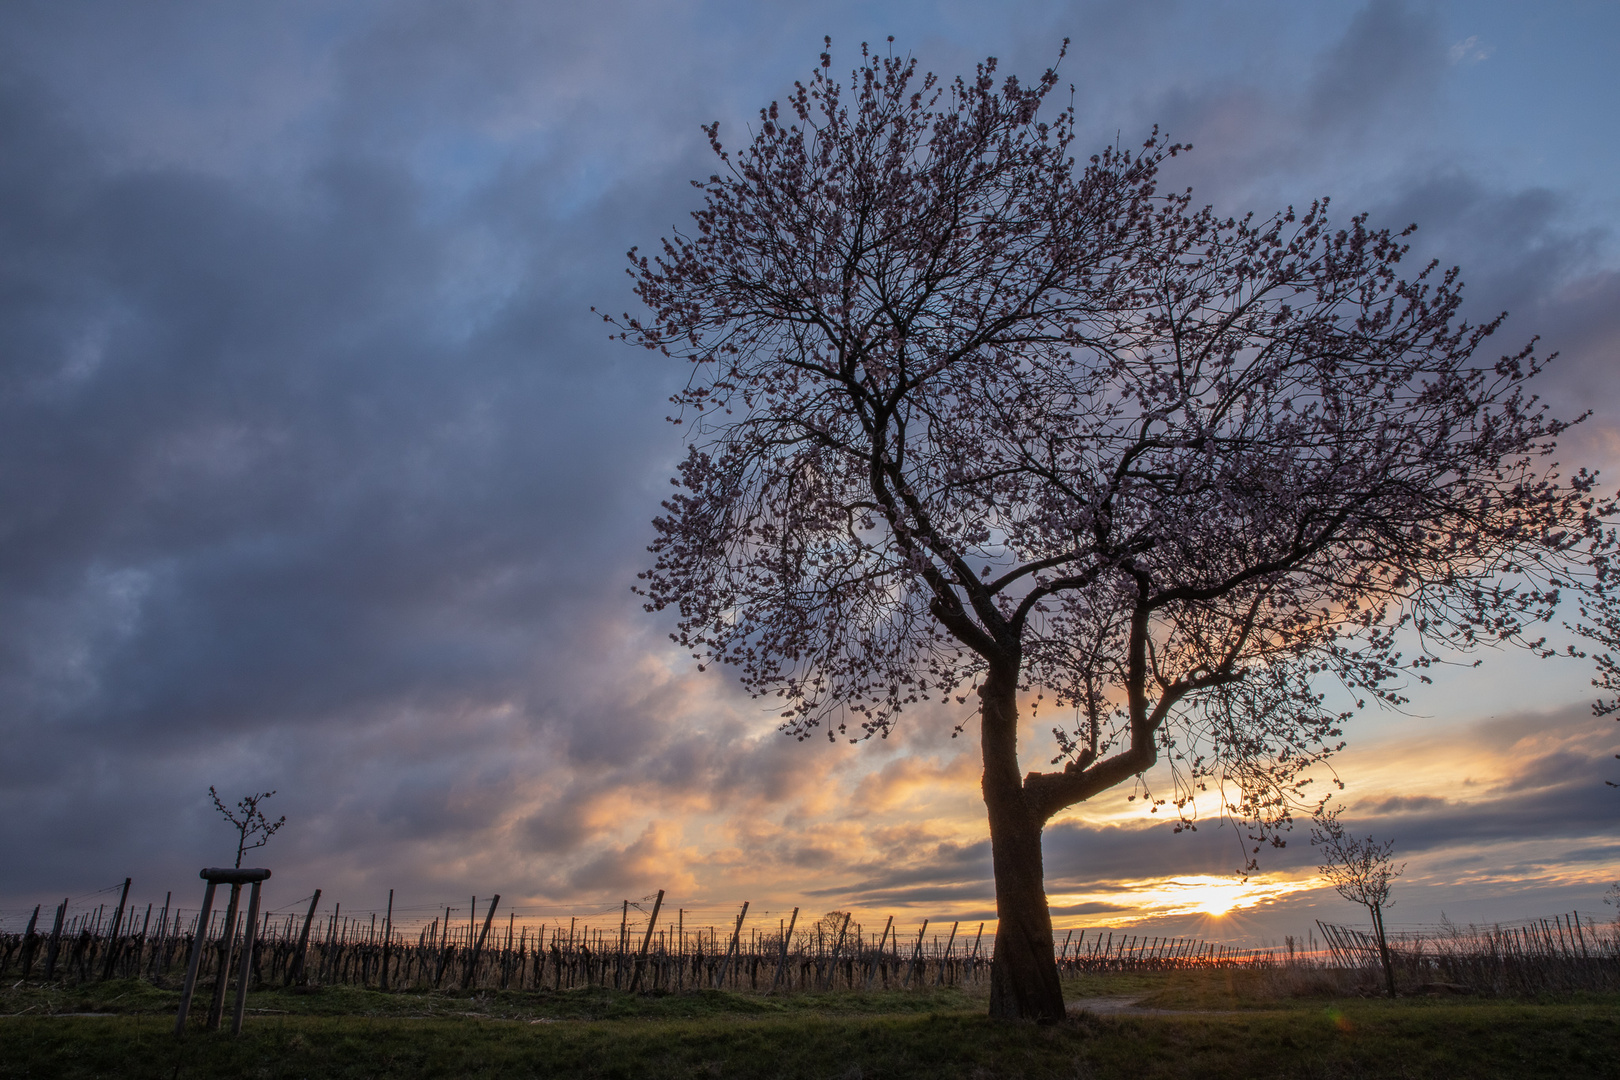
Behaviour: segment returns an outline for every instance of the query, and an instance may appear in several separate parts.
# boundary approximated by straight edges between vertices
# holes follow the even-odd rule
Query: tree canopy
[[[631,251],[635,290],[650,314],[620,320],[623,337],[691,364],[673,420],[690,425],[691,445],[661,517],[642,587],[650,608],[677,611],[676,639],[701,661],[732,665],[753,694],[778,698],[789,733],[885,735],[906,708],[978,692],[1000,918],[992,1012],[1050,1016],[1056,983],[1034,970],[1050,963],[1050,926],[1040,885],[1039,828],[1056,812],[1171,760],[1174,804],[1190,820],[1196,794],[1212,778],[1227,786],[1226,807],[1261,824],[1285,817],[1308,765],[1338,745],[1340,722],[1317,683],[1336,678],[1359,700],[1393,700],[1448,653],[1507,641],[1547,650],[1541,630],[1569,588],[1600,597],[1614,506],[1584,469],[1563,477],[1547,457],[1564,428],[1526,388],[1541,366],[1532,344],[1485,361],[1477,356],[1502,321],[1465,322],[1458,273],[1429,265],[1402,277],[1406,233],[1372,228],[1363,214],[1333,225],[1327,199],[1265,218],[1222,216],[1158,185],[1162,166],[1186,148],[1159,135],[1076,160],[1074,108],[1046,109],[1056,70],[1027,86],[986,60],[972,78],[946,82],[866,49],[847,87],[822,63],[734,154],[706,127],[721,169],[699,186],[704,206],[652,256]],[[1055,771],[1021,771],[1015,746],[1021,691],[1028,707],[1057,712]]]

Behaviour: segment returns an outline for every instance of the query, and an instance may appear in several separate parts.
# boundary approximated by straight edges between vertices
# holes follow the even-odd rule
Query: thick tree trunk
[[[1381,907],[1376,905],[1367,905],[1372,914],[1378,941],[1381,959],[1386,979],[1387,990],[1389,997],[1393,998],[1397,997],[1396,986],[1393,971],[1392,959],[1388,948],[1384,924],[1382,917]]]
[[[992,968],[990,1010],[991,1017],[1052,1022],[1064,1016],[1064,1004],[1054,956],[1052,927],[1045,893],[1041,835],[1044,823],[1027,803],[1019,776],[1016,752],[1016,676],[991,674],[982,688],[981,742],[985,767],[982,785],[988,812],[997,902],[998,925]]]

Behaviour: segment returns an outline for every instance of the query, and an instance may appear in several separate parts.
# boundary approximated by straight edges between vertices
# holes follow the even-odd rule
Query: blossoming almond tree
[[[1323,861],[1317,869],[1344,899],[1367,907],[1378,944],[1388,995],[1393,999],[1397,994],[1384,920],[1384,911],[1394,904],[1389,898],[1393,880],[1401,875],[1405,864],[1395,865],[1393,858],[1394,840],[1380,842],[1371,837],[1356,837],[1349,832],[1340,820],[1341,808],[1331,808],[1324,802],[1317,807],[1312,818],[1311,840]]]
[[[1595,588],[1570,568],[1605,547],[1601,520],[1613,510],[1584,471],[1561,481],[1544,462],[1560,429],[1523,389],[1539,366],[1530,347],[1483,366],[1473,356],[1498,325],[1459,322],[1456,272],[1398,277],[1402,239],[1355,219],[1331,228],[1325,201],[1264,220],[1221,218],[1155,186],[1161,163],[1185,149],[1158,136],[1076,162],[1073,108],[1042,118],[1056,72],[1028,86],[983,63],[974,78],[944,82],[867,49],[848,86],[830,75],[830,56],[786,104],[763,109],[750,142],[735,156],[706,128],[721,169],[704,183],[693,231],[676,233],[653,258],[631,251],[636,292],[651,314],[614,320],[625,339],[690,363],[690,380],[674,400],[692,435],[641,586],[650,609],[677,609],[677,640],[701,661],[732,664],[751,693],[777,698],[789,734],[886,735],[906,707],[976,694],[998,916],[990,1007],[993,1016],[1055,1019],[1063,1010],[1043,881],[1041,831],[1054,814],[1170,761],[1170,799],[1190,820],[1199,790],[1224,791],[1224,808],[1261,825],[1283,821],[1306,768],[1337,745],[1340,721],[1314,683],[1335,677],[1362,699],[1391,697],[1450,647],[1527,640],[1565,587]],[[1017,752],[1021,699],[1062,710],[1052,771],[1024,771]]]

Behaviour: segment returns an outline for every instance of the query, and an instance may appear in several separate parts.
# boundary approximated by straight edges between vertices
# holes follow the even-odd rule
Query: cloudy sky
[[[392,887],[410,914],[497,892],[532,919],[598,912],[664,887],[672,904],[714,914],[744,899],[770,924],[785,907],[971,921],[994,911],[973,741],[949,737],[964,714],[913,715],[889,741],[856,746],[790,740],[719,671],[697,673],[630,591],[681,443],[665,404],[682,371],[610,340],[589,308],[630,309],[624,253],[679,228],[712,165],[701,122],[739,143],[754,113],[809,71],[829,34],[837,67],[852,67],[861,41],[883,42],[950,76],[993,54],[1007,71],[1036,76],[1073,39],[1063,66],[1088,143],[1139,140],[1155,122],[1194,148],[1169,179],[1225,211],[1270,211],[1323,194],[1388,226],[1418,222],[1417,250],[1463,267],[1475,316],[1511,310],[1507,336],[1561,351],[1542,392],[1565,415],[1594,410],[1560,455],[1620,475],[1620,107],[1620,9],[1609,3],[1330,3],[1101,0],[1090,3],[362,2],[69,4],[13,0],[0,17],[0,922],[71,895],[79,905],[127,874],[138,898],[197,903],[197,867],[230,860],[233,838],[206,796],[270,790],[289,823],[262,853],[279,907],[320,887],[349,912],[378,908]],[[1601,906],[1620,865],[1617,729],[1588,710],[1587,670],[1502,655],[1417,695],[1408,713],[1363,715],[1336,765],[1355,827],[1395,840],[1407,864],[1392,921],[1512,919]],[[1056,821],[1046,835],[1049,890],[1059,926],[1152,925],[1238,941],[1268,940],[1357,912],[1317,885],[1302,836],[1242,886],[1237,834],[1212,824],[1178,836],[1116,790]]]

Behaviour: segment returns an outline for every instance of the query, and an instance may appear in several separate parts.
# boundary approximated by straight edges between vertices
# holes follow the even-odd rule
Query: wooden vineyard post
[[[509,923],[503,947],[500,965],[500,980],[499,985],[502,990],[507,989],[510,981],[513,959],[512,951],[515,922],[515,908],[509,914]]]
[[[228,987],[230,963],[235,943],[235,933],[242,882],[232,880],[224,923],[218,948],[217,971],[210,1006],[205,1023],[205,1030],[216,1031],[223,1017],[224,1002]]]
[[[627,949],[628,917],[628,899],[622,901],[621,925],[614,971],[614,986],[616,990],[621,986],[625,956]]]
[[[630,992],[634,993],[638,987],[644,965],[646,960],[664,895],[664,890],[660,889],[657,893],[654,906],[649,918],[649,922],[641,948],[637,957],[629,988]]]
[[[449,936],[451,908],[447,906],[443,926],[440,933],[440,952],[433,980],[433,986],[436,990],[441,982],[443,973],[447,963],[449,951]]]
[[[876,974],[890,931],[893,926],[894,916],[890,915],[887,919],[885,927],[879,943],[872,956],[869,966],[865,989],[869,991],[872,989]]]
[[[140,974],[148,940],[148,934],[150,927],[153,905],[150,901],[143,920],[142,928],[138,936],[132,967],[133,975],[138,978]]]
[[[902,986],[910,987],[911,980],[922,954],[922,948],[924,937],[929,921],[925,919],[920,930]],[[921,981],[919,976],[919,986]]]
[[[936,980],[936,986],[944,985],[945,970],[950,956],[959,925],[959,921],[953,923],[944,954],[941,958]],[[1068,946],[1065,942],[1065,951]]]
[[[35,953],[37,949],[37,937],[36,930],[38,915],[42,905],[36,905],[24,934],[21,955],[22,975],[25,980],[30,974]]]
[[[737,918],[731,943],[719,974],[718,983],[719,988],[723,989],[733,958],[737,954],[740,944],[740,931],[750,903],[745,901]]]
[[[171,948],[172,940],[169,930],[168,919],[169,910],[172,899],[172,890],[166,893],[165,904],[161,915],[157,941],[154,943],[152,960],[149,970],[150,975],[155,978],[167,971],[167,957]]]
[[[394,896],[394,890],[390,888],[389,892],[384,924],[384,930],[379,983],[379,989],[386,992],[388,988],[388,977],[391,954],[391,915]]]
[[[799,908],[795,907],[786,929],[781,938],[779,960],[773,982],[772,991],[774,992],[780,987],[786,964],[789,945],[796,921]]]
[[[233,1036],[240,1035],[244,1018],[247,989],[251,978],[255,944],[258,927],[261,881],[252,881],[249,908],[244,926],[242,951],[231,1031]]]
[[[103,982],[111,977],[119,950],[119,937],[132,879],[125,877],[118,908],[108,938],[106,957],[101,978]]]
[[[52,979],[58,956],[64,920],[70,899],[65,897],[63,903],[57,908],[53,929],[48,943],[44,978],[47,983]]]
[[[288,968],[285,985],[293,986],[302,976],[306,960],[309,934],[313,917],[321,895],[321,889],[316,889],[311,899],[310,905],[303,923],[293,961]]]
[[[183,1038],[187,1016],[194,991],[203,948],[203,943],[208,919],[211,913],[217,883],[210,878],[207,882],[202,906],[198,919],[197,928],[190,947],[186,974],[178,1007],[175,1035]]]
[[[338,932],[341,909],[341,902],[336,902],[329,922],[325,944],[322,951],[322,962],[318,978],[323,983],[329,980],[335,981],[338,972],[337,961]]]
[[[492,923],[493,917],[500,898],[499,894],[495,894],[491,901],[482,929],[479,934],[464,972],[463,981],[463,989],[470,989],[475,976],[478,962]]]
[[[547,956],[545,950],[545,923],[542,923],[535,938],[532,966],[534,989],[537,991],[545,989],[543,981]],[[554,943],[556,932],[555,927],[552,933]]]
[[[969,959],[969,967],[970,975],[977,980],[977,953],[979,949],[985,924],[981,922]]]
[[[851,919],[851,913],[846,913],[842,922],[839,933],[829,958],[823,989],[829,990],[833,989],[836,979],[837,967],[848,926]]]
[[[561,930],[559,921],[558,927],[553,933],[554,971],[554,989],[561,990],[562,986],[564,963],[563,958],[564,954],[558,951],[557,940]],[[574,966],[573,955],[573,943],[576,918],[571,916],[569,934],[567,940],[566,951],[569,982],[572,987]]]
[[[553,984],[559,983],[557,973],[562,964],[562,958],[556,945],[560,934],[560,921],[551,930],[551,945],[547,951],[545,923],[537,935],[535,946],[534,975],[535,990],[543,990],[545,966],[548,960],[553,964]]]
[[[837,967],[842,958],[844,945],[847,939],[847,930],[852,918],[852,913],[846,913],[843,922],[838,938],[833,951],[833,958],[827,989],[832,990],[836,987]],[[850,980],[853,984],[853,973]],[[849,988],[853,989],[853,985]]]

